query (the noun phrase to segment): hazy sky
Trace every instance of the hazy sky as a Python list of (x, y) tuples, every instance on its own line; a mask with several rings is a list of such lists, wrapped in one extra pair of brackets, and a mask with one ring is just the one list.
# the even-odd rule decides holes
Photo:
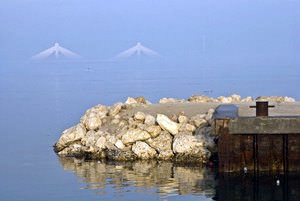
[(191, 0), (187, 1), (179, 0), (84, 0), (1, 0), (0, 5), (0, 60), (26, 60), (36, 53), (51, 46), (56, 42), (80, 54), (87, 59), (106, 59), (135, 44), (139, 41), (163, 55), (165, 59), (188, 61), (210, 64), (290, 64), (295, 65), (300, 63), (300, 1), (296, 0), (226, 0)]

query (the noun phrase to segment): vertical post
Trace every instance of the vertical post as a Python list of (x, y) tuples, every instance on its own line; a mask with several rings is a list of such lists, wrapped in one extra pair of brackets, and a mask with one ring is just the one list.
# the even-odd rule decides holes
[(258, 138), (257, 134), (254, 134), (253, 137), (253, 153), (254, 169), (254, 170), (255, 175), (258, 171), (258, 144), (257, 140), (258, 142), (257, 138)]
[(284, 201), (288, 201), (289, 200), (288, 187), (288, 155), (288, 135), (282, 135), (283, 147), (282, 146), (283, 154), (283, 171), (284, 173), (283, 178), (284, 176), (283, 185), (283, 199)]
[(256, 116), (268, 116), (268, 101), (257, 101), (256, 104)]
[(259, 173), (258, 156), (258, 136), (259, 135), (255, 134), (253, 136), (253, 153), (254, 169), (254, 183), (253, 181), (254, 187), (254, 201), (258, 201), (259, 199)]
[(256, 108), (256, 116), (259, 117), (267, 117), (268, 115), (268, 108), (273, 108), (274, 106), (275, 105), (270, 105), (269, 106), (268, 101), (257, 101), (256, 104), (256, 106), (250, 106), (250, 108)]
[(288, 171), (288, 135), (282, 135), (283, 145), (283, 168), (285, 175)]

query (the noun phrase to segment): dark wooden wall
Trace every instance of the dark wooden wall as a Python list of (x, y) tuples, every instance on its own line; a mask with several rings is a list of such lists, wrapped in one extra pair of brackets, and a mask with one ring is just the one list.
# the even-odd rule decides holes
[[(300, 171), (300, 135), (298, 134), (281, 135), (277, 134), (260, 134), (256, 135), (242, 134), (230, 134), (228, 127), (229, 119), (217, 119), (215, 123), (216, 127), (215, 128), (219, 137), (218, 144), (218, 150), (219, 172), (237, 172), (246, 170), (251, 171), (256, 170), (262, 172), (270, 172), (277, 173), (287, 171)], [(256, 152), (254, 151), (256, 146)]]

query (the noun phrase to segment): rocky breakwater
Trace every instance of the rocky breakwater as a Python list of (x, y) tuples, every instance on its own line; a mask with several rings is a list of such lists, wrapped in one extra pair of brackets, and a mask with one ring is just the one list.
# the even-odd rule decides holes
[(117, 103), (111, 106), (98, 105), (87, 110), (80, 120), (78, 124), (64, 131), (54, 146), (54, 150), (59, 156), (74, 157), (82, 157), (88, 159), (124, 161), (143, 160), (153, 159), (158, 160), (170, 160), (178, 162), (192, 162), (207, 163), (212, 154), (217, 152), (215, 138), (211, 133), (211, 126), (214, 109), (221, 103), (231, 103), (252, 102), (253, 100), (250, 96), (243, 99), (237, 95), (233, 95), (229, 97), (212, 98), (205, 96), (193, 96), (185, 100), (181, 100), (170, 98), (161, 99), (158, 104), (152, 104), (142, 97), (134, 98), (128, 98), (125, 103)]

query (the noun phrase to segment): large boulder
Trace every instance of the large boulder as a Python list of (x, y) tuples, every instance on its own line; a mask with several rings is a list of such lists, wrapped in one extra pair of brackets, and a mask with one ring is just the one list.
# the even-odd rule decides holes
[(174, 137), (173, 146), (173, 152), (174, 152), (176, 156), (176, 160), (180, 161), (184, 161), (188, 162), (193, 161), (197, 161), (205, 163), (209, 159), (210, 155), (210, 153), (204, 146), (204, 142), (200, 140), (198, 140), (195, 136), (182, 134), (179, 134)]
[(164, 131), (159, 136), (155, 138), (151, 138), (146, 141), (147, 143), (159, 153), (158, 158), (161, 159), (166, 160), (172, 158), (174, 154), (173, 155), (172, 146), (172, 142), (173, 138), (168, 132)]
[(162, 131), (160, 126), (156, 125), (152, 125), (145, 128), (145, 129), (151, 136), (152, 137), (157, 137), (161, 132)]
[(146, 117), (146, 115), (142, 112), (137, 112), (136, 114), (135, 112), (134, 119), (137, 121), (144, 122)]
[(161, 128), (165, 130), (174, 135), (178, 134), (179, 128), (180, 127), (179, 124), (171, 120), (165, 115), (161, 114), (157, 114), (157, 116), (156, 120), (158, 124), (159, 124)]
[(114, 145), (119, 149), (121, 150), (125, 148), (125, 146), (121, 140), (117, 140)]
[(88, 110), (85, 114), (81, 119), (80, 122), (89, 130), (95, 130), (101, 127), (102, 123), (100, 116), (96, 112), (92, 110)]
[(147, 125), (152, 126), (150, 125), (155, 125), (156, 121), (155, 117), (151, 115), (150, 116), (149, 114), (145, 116), (145, 121), (143, 122)]
[(109, 111), (107, 107), (103, 105), (98, 105), (94, 107), (93, 107), (86, 111), (82, 118), (81, 116), (80, 122), (83, 123), (88, 130), (95, 130), (101, 127), (102, 123), (102, 119), (103, 119), (107, 116), (108, 112)]
[(132, 151), (136, 154), (138, 158), (143, 159), (147, 159), (145, 160), (155, 158), (157, 156), (157, 152), (151, 147), (146, 143), (141, 141), (137, 141), (132, 147)]
[(125, 103), (126, 104), (130, 105), (133, 104), (137, 104), (138, 103), (135, 98), (132, 97), (128, 97)]
[(131, 144), (137, 141), (141, 141), (149, 139), (151, 136), (148, 132), (138, 129), (130, 129), (122, 136), (122, 140), (123, 144)]
[(58, 141), (54, 146), (56, 152), (59, 152), (64, 149), (64, 148), (77, 141), (80, 141), (86, 134), (86, 130), (82, 123), (77, 124), (77, 125), (65, 130), (62, 134)]

